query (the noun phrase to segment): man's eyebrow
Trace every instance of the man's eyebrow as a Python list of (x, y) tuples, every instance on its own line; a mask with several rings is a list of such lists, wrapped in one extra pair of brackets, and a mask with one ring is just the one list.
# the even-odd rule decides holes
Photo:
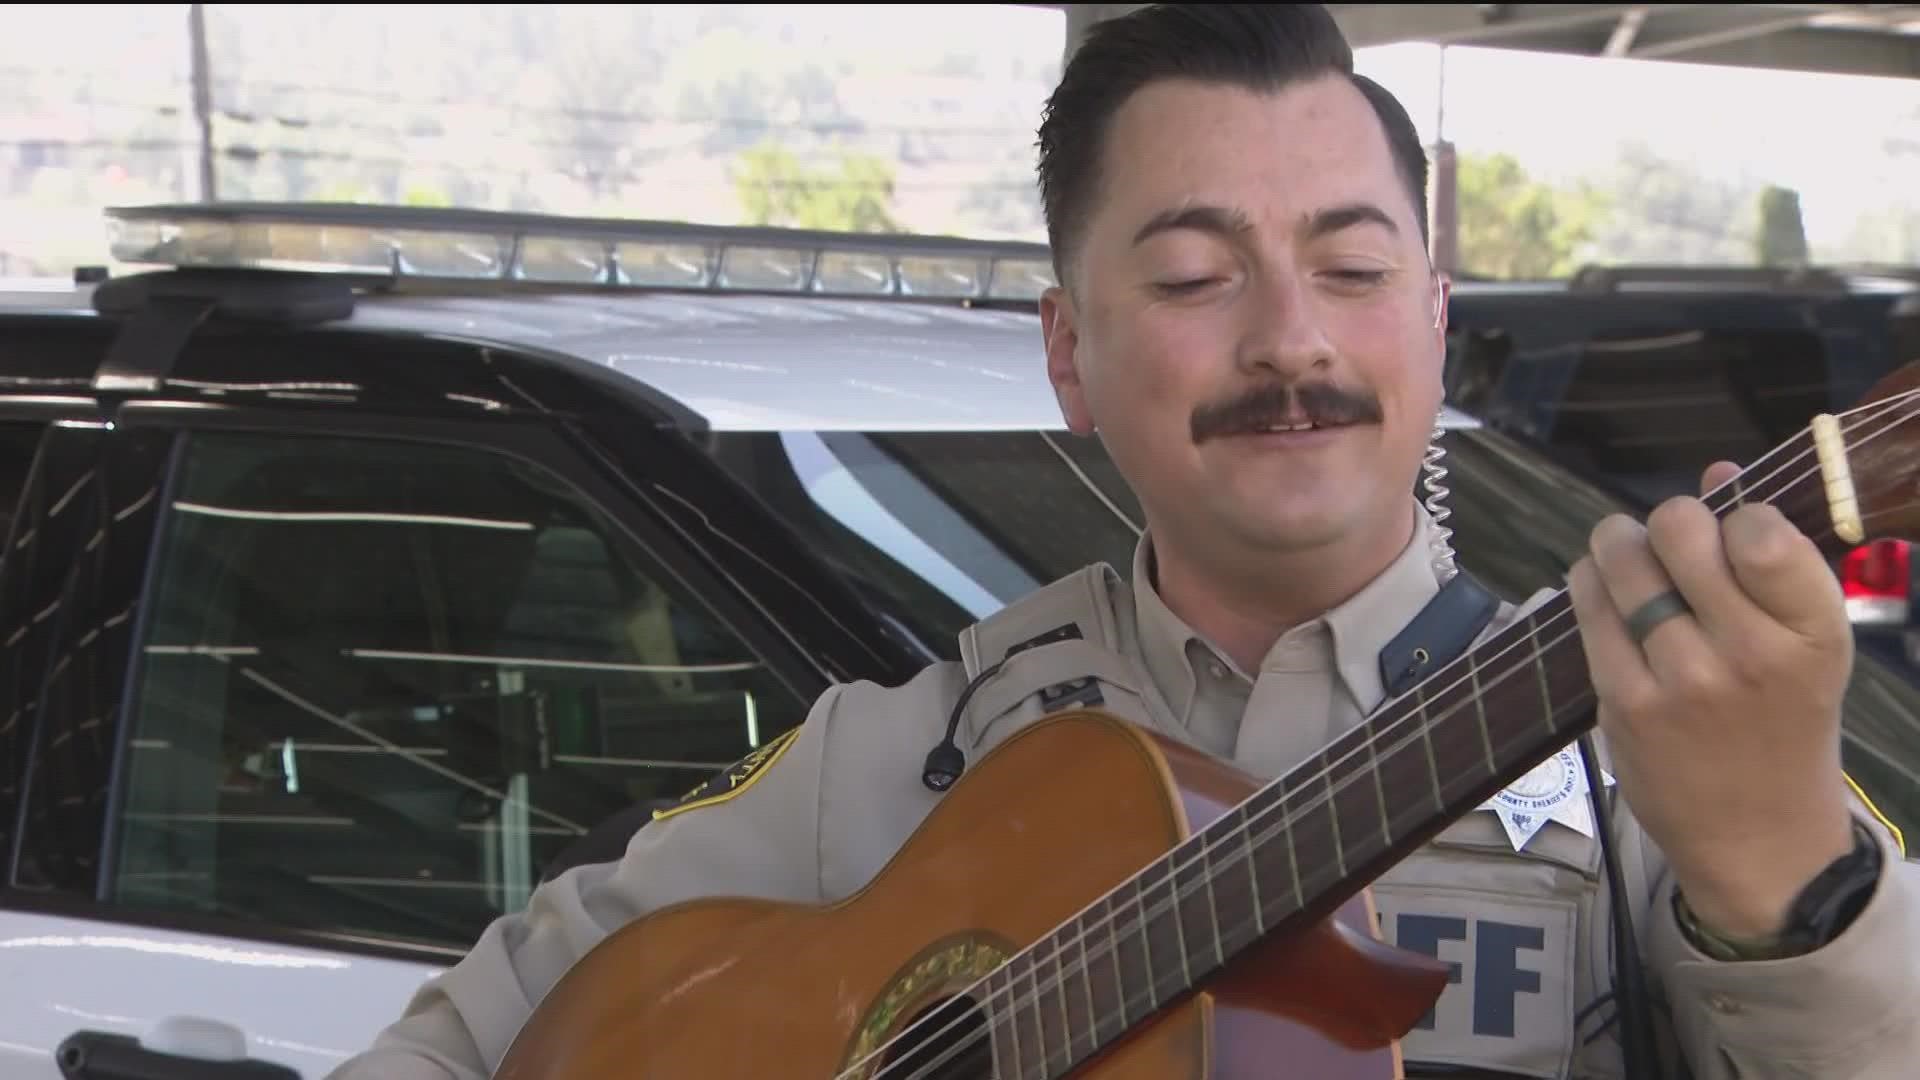
[[(1250, 218), (1242, 211), (1220, 206), (1203, 204), (1171, 208), (1154, 215), (1134, 234), (1133, 243), (1136, 247), (1158, 233), (1179, 229), (1193, 229), (1214, 234), (1229, 239), (1252, 230)], [(1354, 227), (1367, 224), (1378, 225), (1397, 235), (1401, 231), (1390, 215), (1376, 205), (1366, 202), (1354, 202), (1321, 209), (1308, 216), (1301, 229), (1303, 239), (1314, 240)]]
[(1321, 238), (1361, 224), (1377, 224), (1396, 235), (1400, 230), (1389, 214), (1374, 204), (1363, 202), (1354, 202), (1320, 210), (1311, 215), (1302, 226), (1302, 237), (1309, 240)]
[(1137, 246), (1158, 233), (1179, 229), (1192, 229), (1216, 234), (1226, 238), (1250, 231), (1252, 227), (1250, 219), (1241, 211), (1213, 205), (1190, 205), (1164, 210), (1150, 218), (1136, 233), (1132, 245)]

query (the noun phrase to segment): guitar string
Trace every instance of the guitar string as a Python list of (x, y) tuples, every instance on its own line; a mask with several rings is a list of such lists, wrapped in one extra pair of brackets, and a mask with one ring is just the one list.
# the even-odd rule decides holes
[[(1199, 882), (1183, 889), (1173, 882), (1180, 871), (1201, 862), (1209, 863), (1208, 854), (1222, 844), (1241, 839), (1251, 833), (1254, 826), (1277, 809), (1285, 811), (1277, 825), (1267, 827), (1257, 835), (1262, 845), (1283, 829), (1290, 830), (1294, 823), (1333, 799), (1353, 784), (1373, 777), (1374, 771), (1364, 769), (1337, 782), (1329, 780), (1327, 793), (1315, 795), (1304, 805), (1289, 808), (1284, 800), (1262, 810), (1226, 835), (1202, 844), (1198, 852), (1186, 860), (1173, 866), (1153, 883), (1170, 882), (1170, 898), (1154, 905), (1151, 916), (1140, 904), (1140, 919), (1128, 925), (1130, 931), (1165, 913), (1181, 900), (1211, 886), (1213, 877), (1210, 869), (1204, 869)], [(1062, 989), (1069, 976), (1066, 969), (1069, 963), (1076, 974), (1091, 963), (1094, 954), (1085, 945), (1087, 937), (1124, 917), (1121, 912), (1110, 910), (1108, 915), (1082, 928), (1073, 936), (1057, 943), (1056, 948), (1044, 956), (1025, 949), (1035, 967), (1045, 959), (1055, 959), (1061, 974), (1047, 977), (1043, 987), (1038, 974), (1034, 976), (1035, 989), (1030, 995), (1012, 986), (990, 992), (978, 1001), (976, 1008), (983, 1010), (998, 1006), (994, 999), (1011, 994), (1017, 1008), (1025, 1008), (1047, 991)], [(1708, 492), (1702, 501), (1709, 501), (1733, 485), (1742, 488), (1739, 499), (1769, 501), (1792, 490), (1803, 481), (1819, 472), (1818, 466), (1801, 471), (1775, 491), (1762, 495), (1759, 490), (1773, 478), (1815, 450), (1810, 447), (1795, 454), (1749, 486), (1744, 472)], [(1301, 778), (1300, 783), (1310, 783), (1327, 777), (1336, 768), (1364, 750), (1376, 748), (1412, 720), (1427, 720), (1428, 727), (1469, 706), (1470, 701), (1461, 701), (1439, 716), (1429, 719), (1416, 714), (1395, 719), (1317, 772)], [(1873, 413), (1842, 429), (1850, 436), (1920, 394), (1919, 388), (1840, 414), (1842, 418), (1863, 412)], [(909, 1037), (919, 1038), (916, 1029), (923, 1021), (916, 1021), (898, 1035), (848, 1067), (839, 1076), (845, 1077), (867, 1066), (877, 1057), (892, 1050)], [(982, 1036), (978, 1036), (950, 1048), (934, 1061), (910, 1074), (908, 1080), (917, 1080), (945, 1064), (957, 1053), (980, 1041)], [(1911, 419), (1919, 410), (1912, 410), (1860, 440), (1854, 447), (1862, 446)], [(1403, 750), (1426, 733), (1426, 727), (1391, 741), (1387, 755)], [(1551, 628), (1572, 611), (1564, 607), (1531, 630), (1534, 637)], [(1531, 663), (1501, 670), (1485, 680), (1490, 684), (1497, 684), (1524, 670), (1533, 670)], [(1803, 428), (1790, 440), (1757, 461), (1749, 469), (1758, 467), (1775, 454), (1787, 451), (1811, 429)], [(1527, 642), (1524, 636), (1488, 658), (1489, 665)], [(1579, 633), (1577, 625), (1574, 629), (1561, 633), (1537, 651), (1544, 651)], [(1080, 944), (1085, 961), (1070, 961), (1061, 959), (1068, 947)], [(935, 1038), (950, 1033), (953, 1027), (966, 1021), (963, 1017), (951, 1021), (928, 1037)], [(1124, 885), (1142, 881), (1136, 874), (1094, 903), (1107, 901)], [(1470, 674), (1450, 684), (1434, 695), (1435, 699), (1476, 675)], [(1237, 924), (1232, 930), (1239, 932), (1251, 925), (1257, 925), (1263, 913), (1256, 911), (1253, 921)], [(889, 1065), (873, 1075), (875, 1080), (887, 1077), (895, 1066)], [(1548, 598), (1548, 602), (1564, 598), (1565, 589)], [(1106, 945), (1095, 945), (1100, 955), (1106, 955)], [(1090, 904), (1074, 917), (1079, 918), (1092, 908)], [(1820, 531), (1823, 537), (1831, 534), (1831, 526)], [(1453, 667), (1470, 658), (1462, 658), (1447, 665)], [(986, 983), (984, 979), (974, 984), (976, 988)], [(1714, 509), (1717, 514), (1725, 505)], [(1292, 778), (1282, 776), (1281, 782)]]
[[(1092, 958), (1085, 945), (1085, 939), (1104, 924), (1112, 922), (1121, 917), (1119, 913), (1110, 911), (1109, 915), (1095, 923), (1082, 929), (1079, 933), (1064, 941), (1059, 942), (1055, 949), (1046, 957), (1056, 961), (1060, 972), (1059, 977), (1049, 976), (1046, 986), (1041, 987), (1037, 973), (1034, 977), (1035, 988), (1032, 994), (1023, 996), (1016, 994), (1017, 1002), (1016, 1007), (1023, 1008), (1029, 1003), (1038, 999), (1040, 995), (1050, 990), (1062, 989), (1064, 1010), (1064, 984), (1068, 977), (1067, 962), (1060, 960), (1068, 946), (1078, 943), (1082, 946), (1082, 953), (1086, 961), (1072, 963), (1073, 971), (1080, 972)], [(1238, 837), (1253, 826), (1257, 816), (1225, 837), (1203, 844), (1199, 853), (1182, 864), (1169, 869), (1163, 880), (1172, 882), (1180, 869), (1191, 865), (1197, 861), (1206, 861), (1207, 853), (1224, 841)], [(1182, 891), (1177, 885), (1170, 886), (1170, 895), (1167, 901), (1154, 905), (1152, 918), (1156, 918), (1168, 910), (1187, 895), (1191, 895), (1204, 887), (1210, 887), (1212, 880), (1211, 869), (1203, 870), (1203, 877), (1199, 883)], [(1875, 415), (1854, 425), (1848, 432), (1856, 431), (1886, 413), (1895, 411), (1899, 403), (1920, 393), (1920, 391), (1911, 391), (1861, 409), (1874, 408)], [(1392, 722), (1346, 754), (1339, 760), (1330, 764), (1335, 765), (1350, 758), (1361, 750), (1379, 741), (1409, 718), (1403, 717)], [(941, 1067), (956, 1053), (968, 1048), (971, 1043), (976, 1043), (981, 1040), (977, 1037), (952, 1048), (926, 1067), (916, 1071), (912, 1076), (919, 1077), (925, 1074), (927, 1070)], [(1337, 792), (1330, 780), (1327, 795), (1316, 795), (1312, 801), (1302, 807), (1296, 817), (1301, 817), (1336, 797)], [(1790, 491), (1800, 483), (1819, 470), (1816, 468), (1802, 472), (1784, 484), (1779, 490), (1763, 497), (1768, 500)], [(877, 1054), (885, 1051), (912, 1032), (917, 1023), (901, 1033), (900, 1037), (889, 1041), (887, 1045), (880, 1048), (856, 1064), (856, 1068), (863, 1066)], [(1911, 418), (1911, 412), (1863, 439), (1858, 445), (1863, 445), (1882, 434)], [(1809, 451), (1801, 451), (1788, 462), (1776, 468), (1761, 480), (1761, 484), (1775, 476), (1794, 461), (1804, 458)], [(1389, 754), (1405, 748), (1421, 732), (1408, 735), (1404, 738), (1396, 741)], [(1544, 623), (1534, 629), (1535, 635), (1552, 625), (1568, 612), (1564, 610), (1557, 613)], [(1013, 992), (1015, 988), (1010, 986), (1005, 990), (991, 992), (981, 1001), (982, 1007), (992, 1002), (992, 999), (1002, 994)], [(1573, 630), (1563, 633), (1549, 643), (1549, 647), (1557, 645), (1579, 631), (1577, 627)], [(1517, 666), (1499, 673), (1492, 681), (1497, 683), (1516, 673), (1520, 668)], [(1362, 779), (1362, 775), (1356, 774), (1347, 778), (1339, 783), (1339, 788), (1343, 789)], [(963, 1018), (951, 1021), (939, 1031), (934, 1033), (935, 1037), (947, 1033), (956, 1024), (963, 1022)], [(1740, 477), (1717, 487), (1706, 495), (1708, 499), (1722, 491)], [(1438, 719), (1442, 719), (1466, 706), (1467, 702), (1463, 701), (1451, 708)], [(1260, 837), (1262, 843), (1276, 834), (1275, 828), (1268, 828)], [(1516, 642), (1501, 650), (1492, 659), (1497, 659), (1522, 642)], [(1290, 829), (1294, 818), (1283, 815), (1281, 826)], [(1144, 905), (1141, 905), (1141, 917), (1138, 924), (1144, 925), (1150, 917), (1146, 913)], [(1318, 777), (1323, 777), (1332, 771), (1330, 766), (1315, 776), (1307, 777), (1309, 781)], [(1799, 439), (1798, 432), (1794, 439), (1779, 449), (1784, 450)], [(1253, 925), (1257, 925), (1262, 913), (1255, 911)], [(876, 1080), (894, 1067), (889, 1066), (875, 1076)], [(1035, 952), (1033, 961), (1036, 967), (1042, 958)], [(1262, 817), (1270, 813), (1274, 807), (1270, 807), (1260, 812)], [(1243, 923), (1236, 927), (1236, 931), (1242, 930), (1250, 923)], [(1102, 956), (1106, 951), (1104, 946), (1096, 946)], [(1824, 536), (1830, 533), (1831, 529), (1823, 529), (1820, 534)], [(1557, 599), (1565, 594), (1563, 592), (1549, 599)], [(1093, 906), (1088, 904), (1088, 908), (1082, 909), (1082, 915)], [(1069, 1030), (1067, 1037), (1070, 1044), (1072, 1036)], [(1449, 689), (1460, 684), (1457, 680)], [(1107, 895), (1118, 891), (1117, 887)], [(1560, 710), (1550, 710), (1550, 714)], [(1135, 876), (1132, 880), (1138, 880), (1138, 875)], [(1335, 880), (1342, 875), (1336, 874)], [(1299, 891), (1304, 893), (1304, 886)], [(1285, 808), (1283, 802), (1280, 807)]]
[[(1238, 838), (1252, 827), (1259, 818), (1270, 814), (1275, 807), (1268, 807), (1224, 838), (1203, 844), (1199, 853), (1185, 862), (1169, 869), (1161, 880), (1172, 882), (1180, 869), (1191, 866), (1197, 861), (1204, 861), (1209, 851), (1227, 840)], [(1920, 394), (1920, 389), (1900, 394), (1886, 400), (1852, 410), (1842, 416), (1871, 409), (1875, 415), (1863, 419), (1846, 430), (1849, 435), (1888, 413), (1895, 411), (1902, 402)], [(1176, 885), (1171, 888), (1168, 900), (1154, 905), (1152, 917), (1148, 915), (1142, 905), (1139, 925), (1144, 925), (1151, 918), (1156, 918), (1168, 910), (1181, 899), (1211, 885), (1212, 879), (1210, 871), (1203, 871), (1206, 876), (1197, 884), (1182, 891)], [(1086, 949), (1085, 939), (1107, 924), (1121, 918), (1121, 914), (1110, 910), (1109, 915), (1085, 928), (1071, 938), (1059, 942), (1048, 958), (1058, 960), (1069, 946), (1077, 943), (1081, 945), (1083, 954), (1089, 962), (1091, 958)], [(1360, 751), (1376, 744), (1403, 724), (1410, 717), (1401, 717), (1387, 725), (1317, 774), (1305, 778), (1308, 782), (1325, 776), (1332, 771), (1332, 767), (1351, 758)], [(1330, 780), (1327, 794), (1314, 796), (1312, 800), (1295, 813), (1283, 803), (1277, 804), (1280, 808), (1289, 810), (1289, 814), (1284, 816), (1280, 826), (1290, 829), (1294, 821), (1336, 797), (1338, 793)], [(1066, 961), (1060, 961), (1061, 974), (1057, 978), (1049, 975), (1047, 986), (1041, 987), (1037, 973), (1034, 978), (1035, 988), (1032, 994), (1023, 997), (1016, 993), (1017, 1008), (1023, 1008), (1046, 991), (1063, 987), (1068, 976), (1065, 969)], [(917, 1021), (898, 1036), (859, 1061), (849, 1071), (863, 1067), (879, 1054), (884, 1052), (913, 1033), (913, 1029), (920, 1025)], [(1790, 491), (1804, 480), (1818, 472), (1817, 467), (1802, 472), (1781, 486), (1779, 490), (1763, 497), (1766, 501)], [(926, 1067), (913, 1073), (913, 1077), (921, 1077), (929, 1068), (938, 1068), (968, 1044), (961, 1044), (951, 1049)], [(1911, 418), (1914, 413), (1910, 412), (1863, 439), (1857, 444), (1862, 446)], [(1804, 458), (1812, 450), (1803, 450), (1787, 462), (1777, 467), (1761, 479), (1756, 486), (1761, 486), (1796, 461)], [(1571, 609), (1566, 609), (1556, 613), (1545, 622), (1534, 628), (1534, 635), (1550, 627)], [(1390, 754), (1408, 746), (1413, 738), (1425, 733), (1424, 729), (1396, 741)], [(1000, 995), (1014, 992), (1015, 988), (1010, 986), (1005, 990), (993, 991), (980, 1001), (984, 1008)], [(1708, 500), (1744, 478), (1737, 477), (1717, 487), (1707, 494)], [(1518, 672), (1521, 668), (1517, 665), (1496, 675), (1491, 681), (1498, 683)], [(1364, 778), (1359, 773), (1340, 781), (1339, 786), (1342, 790)], [(1468, 702), (1463, 701), (1450, 708), (1435, 720), (1441, 720), (1467, 706)], [(963, 1018), (951, 1021), (939, 1031), (933, 1033), (933, 1038), (948, 1033), (954, 1025), (963, 1022)], [(1548, 648), (1579, 632), (1577, 626), (1574, 630), (1563, 633), (1550, 642)], [(1524, 642), (1516, 642), (1499, 651), (1489, 662), (1497, 659)], [(1275, 828), (1269, 828), (1259, 836), (1262, 844), (1276, 834)], [(1795, 437), (1779, 449), (1783, 451), (1799, 440), (1800, 432)], [(875, 1080), (887, 1074), (894, 1066), (890, 1066), (875, 1075)], [(1041, 959), (1038, 953), (1033, 953), (1033, 963), (1037, 966)], [(1076, 972), (1086, 965), (1077, 961), (1073, 966)], [(1083, 916), (1092, 907), (1090, 903), (1076, 918)], [(1119, 890), (1117, 885), (1104, 899), (1110, 900), (1112, 894)], [(1758, 494), (1756, 490), (1740, 496), (1746, 498)], [(1563, 591), (1548, 599), (1557, 599), (1565, 595)], [(1446, 689), (1452, 689), (1461, 683), (1457, 680)], [(1103, 956), (1106, 951), (1104, 946), (1097, 946)], [(1234, 929), (1239, 930), (1250, 924), (1244, 923)], [(1829, 534), (1831, 529), (1823, 529), (1821, 535)], [(1140, 875), (1136, 875), (1128, 881), (1138, 881)], [(1764, 455), (1755, 466), (1766, 460)], [(1256, 912), (1254, 918), (1259, 919), (1260, 913)]]

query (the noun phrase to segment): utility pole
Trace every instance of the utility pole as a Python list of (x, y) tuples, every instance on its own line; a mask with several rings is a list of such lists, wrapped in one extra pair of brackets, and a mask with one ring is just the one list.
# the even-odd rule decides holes
[(1458, 270), (1458, 223), (1457, 156), (1455, 149), (1444, 134), (1446, 46), (1439, 46), (1439, 66), (1435, 138), (1431, 150), (1431, 197), (1429, 206), (1432, 258), (1436, 270), (1449, 274)]
[(202, 3), (189, 4), (190, 69), (194, 114), (198, 140), (198, 157), (199, 201), (212, 202), (217, 200), (212, 133), (212, 100), (204, 8)]

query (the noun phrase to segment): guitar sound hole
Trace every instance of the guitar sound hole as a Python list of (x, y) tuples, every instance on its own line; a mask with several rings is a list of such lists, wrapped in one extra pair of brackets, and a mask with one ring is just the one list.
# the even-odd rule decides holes
[(992, 1080), (994, 1074), (990, 1034), (978, 1006), (969, 996), (948, 998), (923, 1011), (912, 1023), (902, 1029), (896, 1050), (887, 1056), (884, 1063), (871, 1080)]

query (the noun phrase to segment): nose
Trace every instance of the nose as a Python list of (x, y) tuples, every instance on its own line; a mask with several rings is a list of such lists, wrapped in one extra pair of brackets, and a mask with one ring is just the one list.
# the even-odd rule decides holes
[(1237, 350), (1237, 361), (1244, 374), (1292, 380), (1332, 366), (1334, 353), (1323, 323), (1324, 314), (1303, 274), (1287, 268), (1265, 271), (1243, 304), (1243, 322)]

